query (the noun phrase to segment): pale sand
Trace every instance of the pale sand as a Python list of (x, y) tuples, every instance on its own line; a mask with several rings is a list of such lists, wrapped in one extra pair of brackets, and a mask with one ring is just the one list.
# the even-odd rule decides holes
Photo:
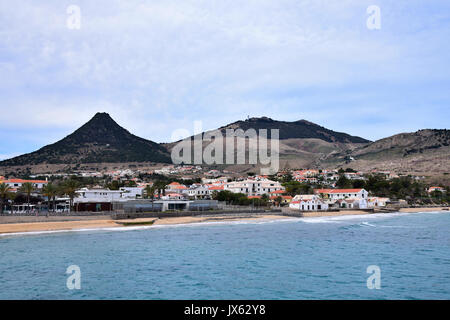
[(290, 217), (271, 215), (263, 215), (233, 216), (229, 215), (225, 216), (220, 216), (190, 217), (178, 217), (157, 219), (153, 218), (145, 218), (125, 220), (120, 220), (116, 221), (111, 219), (81, 221), (45, 222), (21, 223), (14, 223), (0, 224), (0, 234), (28, 232), (45, 231), (58, 231), (84, 229), (110, 228), (119, 227), (124, 227), (122, 223), (130, 222), (134, 223), (142, 221), (143, 225), (147, 222), (155, 220), (154, 225), (160, 225), (183, 224), (205, 222), (236, 221), (239, 220), (276, 219), (285, 219)]
[[(10, 223), (0, 224), (0, 234), (28, 232), (45, 231), (58, 231), (84, 229), (89, 229), (123, 227), (122, 223), (131, 222), (133, 223), (140, 222), (144, 223), (155, 220), (153, 225), (170, 225), (209, 222), (239, 221), (249, 220), (253, 221), (258, 220), (292, 219), (293, 217), (277, 215), (254, 215), (250, 214), (246, 215), (223, 215), (195, 217), (176, 217), (156, 219), (154, 218), (145, 218), (125, 220), (120, 220), (116, 221), (111, 219), (85, 220), (80, 221), (40, 222)], [(302, 216), (307, 217), (335, 216), (371, 214), (367, 212), (359, 210), (345, 210), (337, 212), (304, 212)], [(448, 207), (437, 207), (435, 208), (403, 208), (398, 211), (402, 212), (418, 212), (441, 211)]]
[(0, 234), (5, 233), (27, 232), (42, 231), (69, 230), (77, 229), (94, 228), (101, 228), (114, 227), (119, 226), (112, 220), (90, 220), (86, 221), (73, 221), (51, 222), (45, 222), (23, 223), (16, 223), (0, 224)]

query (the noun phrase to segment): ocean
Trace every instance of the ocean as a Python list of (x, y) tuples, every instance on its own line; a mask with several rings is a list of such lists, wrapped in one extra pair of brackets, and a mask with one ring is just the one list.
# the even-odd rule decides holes
[[(168, 226), (151, 226), (127, 228), (0, 236), (0, 299), (450, 299), (450, 212), (374, 214), (370, 215), (255, 221), (221, 222)], [(80, 289), (72, 289), (75, 283), (80, 284)]]

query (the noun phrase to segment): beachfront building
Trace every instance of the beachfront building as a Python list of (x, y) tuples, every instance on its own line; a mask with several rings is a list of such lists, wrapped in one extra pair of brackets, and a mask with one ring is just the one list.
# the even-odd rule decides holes
[(266, 194), (269, 194), (275, 191), (282, 190), (286, 190), (279, 182), (268, 180), (254, 180), (246, 179), (248, 180), (228, 182), (224, 184), (224, 189), (236, 193), (242, 193), (251, 196)]
[[(269, 197), (269, 201), (273, 203), (283, 204), (289, 204), (292, 200), (293, 199), (292, 196), (284, 195), (274, 195)], [(278, 202), (280, 199), (281, 201), (278, 203)]]
[(302, 211), (319, 211), (328, 210), (328, 204), (322, 199), (317, 195), (296, 195), (292, 200), (289, 205), (290, 208)]
[(359, 199), (367, 199), (368, 197), (368, 192), (364, 189), (315, 189), (313, 193), (319, 195), (324, 199), (335, 200), (339, 200), (352, 198)]
[(11, 189), (16, 190), (20, 188), (21, 188), (24, 183), (31, 183), (35, 189), (42, 189), (44, 186), (48, 184), (48, 181), (44, 180), (34, 180), (14, 179), (7, 179), (9, 180), (4, 180), (3, 183), (4, 183), (10, 187)]
[(77, 191), (77, 195), (74, 199), (74, 205), (75, 211), (111, 211), (113, 202), (125, 201), (128, 199), (121, 197), (124, 191), (120, 190), (98, 189), (93, 189), (83, 188)]
[(368, 203), (368, 207), (370, 208), (385, 207), (390, 200), (389, 198), (381, 197), (370, 197), (367, 199)]
[(336, 203), (339, 208), (348, 209), (367, 209), (369, 208), (368, 201), (367, 199), (353, 198), (346, 198), (344, 199), (340, 199), (336, 201)]

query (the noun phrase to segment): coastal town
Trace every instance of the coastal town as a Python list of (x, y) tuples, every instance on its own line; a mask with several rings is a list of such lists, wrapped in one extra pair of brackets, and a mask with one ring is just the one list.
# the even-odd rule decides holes
[(0, 176), (1, 215), (65, 215), (73, 213), (125, 212), (129, 213), (146, 212), (212, 211), (222, 209), (236, 210), (248, 208), (271, 209), (280, 209), (285, 212), (339, 212), (339, 210), (372, 210), (393, 207), (449, 205), (448, 187), (431, 185), (422, 182), (423, 177), (399, 174), (383, 171), (360, 172), (350, 169), (285, 169), (272, 176), (260, 175), (250, 172), (242, 174), (225, 170), (210, 169), (199, 166), (175, 165), (166, 165), (158, 169), (147, 171), (129, 169), (100, 172), (75, 172), (64, 174), (45, 174), (19, 178)]

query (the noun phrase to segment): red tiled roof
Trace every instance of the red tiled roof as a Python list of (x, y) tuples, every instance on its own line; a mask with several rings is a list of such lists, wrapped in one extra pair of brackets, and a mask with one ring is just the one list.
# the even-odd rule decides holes
[(224, 187), (222, 186), (212, 186), (207, 189), (211, 190), (224, 190)]
[[(292, 199), (292, 197), (290, 196), (280, 196), (280, 197), (283, 199), (288, 200), (288, 199)], [(271, 196), (270, 199), (273, 199), (271, 200), (278, 198), (279, 196), (273, 196)]]
[(364, 189), (315, 189), (314, 192), (317, 193), (357, 193)]
[(286, 192), (283, 190), (276, 190), (269, 193), (274, 194), (281, 194)]
[(32, 180), (16, 179), (8, 179), (10, 180), (5, 180), (4, 183), (28, 183), (26, 182), (35, 183), (48, 183), (48, 181), (42, 180)]

